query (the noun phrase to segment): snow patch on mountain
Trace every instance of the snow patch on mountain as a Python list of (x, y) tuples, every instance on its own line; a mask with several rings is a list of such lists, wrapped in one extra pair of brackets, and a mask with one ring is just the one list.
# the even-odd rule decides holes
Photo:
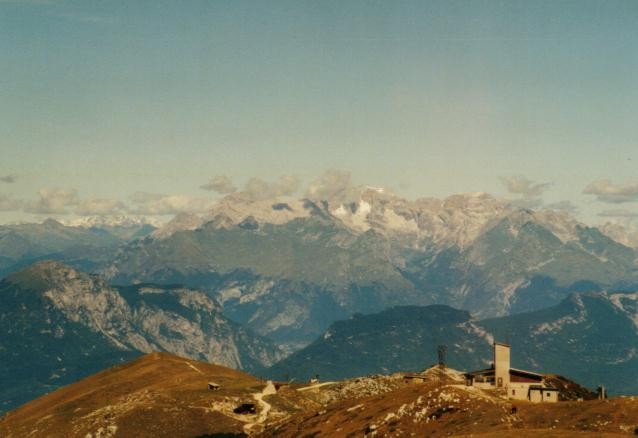
[(572, 296), (572, 300), (577, 310), (577, 315), (568, 315), (551, 322), (546, 322), (538, 325), (532, 329), (532, 335), (541, 335), (558, 332), (566, 325), (573, 325), (582, 323), (587, 320), (587, 311), (581, 297), (577, 294)]
[(613, 240), (626, 246), (631, 248), (638, 249), (638, 225), (631, 223), (623, 224), (612, 222), (607, 222), (598, 226), (598, 229), (604, 234)]
[(258, 298), (268, 294), (271, 290), (275, 283), (273, 280), (260, 280), (250, 286), (243, 289), (242, 294), (240, 298), (240, 303), (246, 303), (256, 301)]
[(533, 214), (535, 219), (542, 225), (549, 229), (554, 235), (564, 243), (578, 240), (577, 228), (580, 227), (585, 226), (568, 213), (551, 210), (541, 210)]
[(499, 296), (498, 302), (502, 305), (503, 309), (509, 309), (511, 306), (511, 302), (516, 292), (520, 288), (524, 288), (530, 285), (530, 281), (525, 278), (518, 278), (501, 289)]
[(627, 315), (633, 322), (638, 332), (638, 291), (633, 293), (613, 293), (608, 295), (610, 302), (618, 309)]
[[(284, 308), (282, 308), (280, 313), (278, 313), (276, 317), (269, 319), (265, 327), (268, 333), (279, 329), (283, 327), (293, 327), (308, 316), (308, 309), (294, 302), (290, 302), (285, 304)], [(255, 319), (261, 317), (260, 312), (257, 312), (250, 321), (251, 322)]]
[(151, 233), (151, 237), (158, 239), (163, 239), (168, 237), (179, 231), (188, 231), (197, 229), (205, 222), (204, 219), (194, 214), (186, 213), (179, 213), (169, 222)]
[(531, 265), (526, 268), (527, 273), (528, 272), (533, 272), (538, 271), (543, 267), (555, 261), (555, 257), (551, 257), (548, 259), (540, 262), (534, 265)]
[(485, 340), (488, 345), (493, 345), (495, 340), (493, 335), (487, 331), (483, 328), (477, 325), (475, 321), (471, 320), (458, 325), (460, 326), (458, 327), (464, 329), (468, 334), (476, 336)]
[(117, 215), (115, 216), (87, 216), (67, 218), (60, 219), (59, 222), (66, 226), (88, 228), (114, 227), (118, 226), (122, 227), (150, 225), (157, 228), (163, 226), (165, 222), (163, 219), (154, 217), (134, 216)]
[(310, 210), (306, 207), (304, 200), (279, 198), (260, 200), (255, 200), (243, 193), (237, 192), (229, 195), (225, 197), (212, 207), (209, 215), (204, 220), (211, 221), (218, 217), (223, 217), (229, 222), (236, 225), (251, 217), (255, 219), (258, 223), (283, 224), (291, 221), (297, 218), (307, 217), (311, 214)]
[(607, 364), (612, 365), (616, 365), (628, 362), (637, 357), (638, 355), (638, 349), (634, 348), (630, 348), (621, 356), (607, 362)]

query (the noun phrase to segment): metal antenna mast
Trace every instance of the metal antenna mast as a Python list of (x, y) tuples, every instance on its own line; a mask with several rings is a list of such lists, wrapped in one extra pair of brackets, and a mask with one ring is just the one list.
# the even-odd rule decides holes
[(439, 345), (437, 348), (438, 358), (438, 362), (439, 366), (445, 366), (447, 357), (447, 345), (442, 344), (444, 345)]

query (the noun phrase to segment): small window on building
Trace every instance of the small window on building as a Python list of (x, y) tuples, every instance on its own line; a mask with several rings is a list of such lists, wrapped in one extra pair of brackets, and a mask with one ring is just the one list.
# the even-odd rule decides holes
[(546, 395), (547, 397), (551, 397), (551, 393), (547, 392)]
[(512, 389), (512, 395), (515, 395), (515, 389)]

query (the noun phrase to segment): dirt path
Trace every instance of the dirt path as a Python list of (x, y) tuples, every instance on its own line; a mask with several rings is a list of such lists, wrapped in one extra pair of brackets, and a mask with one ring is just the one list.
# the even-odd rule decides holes
[(259, 414), (255, 421), (245, 424), (243, 427), (245, 433), (249, 434), (255, 426), (262, 425), (266, 422), (269, 413), (272, 407), (269, 403), (264, 400), (264, 396), (276, 394), (276, 389), (272, 381), (269, 380), (266, 385), (261, 392), (251, 394), (255, 400), (260, 406)]
[(319, 388), (324, 386), (333, 385), (334, 385), (340, 382), (334, 382), (330, 381), (332, 382), (327, 382), (316, 384), (312, 384), (314, 385), (303, 387), (296, 390), (298, 391), (305, 391), (314, 389)]
[(192, 369), (200, 374), (204, 375), (204, 373), (196, 367), (190, 363), (188, 362), (184, 362), (186, 365)]

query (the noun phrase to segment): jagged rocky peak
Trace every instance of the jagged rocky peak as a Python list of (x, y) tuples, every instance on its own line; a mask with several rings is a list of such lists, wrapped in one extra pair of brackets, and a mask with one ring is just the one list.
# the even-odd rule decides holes
[(578, 235), (577, 232), (580, 227), (584, 227), (584, 225), (574, 218), (570, 213), (562, 211), (557, 211), (549, 209), (544, 209), (533, 213), (536, 220), (551, 231), (557, 237), (563, 242), (573, 241), (578, 239)]
[(245, 193), (237, 192), (228, 195), (219, 201), (212, 209), (209, 216), (209, 220), (218, 222), (221, 226), (226, 228), (230, 225), (238, 225), (251, 216), (259, 223), (283, 224), (300, 217), (306, 217), (310, 215), (310, 211), (304, 206), (304, 201), (297, 199), (276, 198), (260, 199), (255, 199)]
[(88, 228), (129, 227), (149, 225), (155, 227), (159, 227), (164, 224), (161, 220), (148, 217), (138, 216), (116, 215), (111, 215), (109, 216), (84, 216), (60, 220), (60, 222), (66, 226)]
[(57, 220), (53, 218), (46, 218), (42, 223), (42, 225), (48, 228), (60, 228), (65, 226), (62, 223)]
[(630, 223), (623, 224), (614, 222), (606, 222), (597, 227), (601, 232), (612, 239), (621, 244), (634, 249), (638, 249), (638, 225)]
[(433, 198), (421, 198), (414, 201), (412, 205), (416, 212), (418, 219), (418, 224), (421, 235), (430, 239), (436, 244), (445, 247), (454, 245), (463, 248), (468, 246), (490, 225), (494, 223), (512, 210), (506, 201), (497, 199), (487, 193), (477, 192), (479, 193), (457, 194), (443, 199)]
[(151, 233), (151, 237), (158, 239), (166, 238), (180, 231), (188, 231), (197, 229), (205, 222), (203, 218), (195, 214), (180, 212), (173, 219), (160, 228), (157, 229)]
[(346, 193), (338, 193), (327, 199), (318, 198), (298, 199), (284, 198), (254, 199), (245, 193), (233, 193), (225, 197), (214, 206), (207, 221), (215, 228), (228, 228), (242, 223), (251, 216), (258, 224), (284, 224), (294, 219), (312, 216), (318, 216), (341, 223), (355, 233), (364, 233), (372, 229), (383, 235), (405, 235), (427, 240), (442, 247), (456, 246), (462, 249), (471, 245), (481, 234), (507, 216), (513, 223), (521, 225), (527, 222), (534, 222), (547, 228), (563, 242), (578, 240), (577, 229), (580, 224), (570, 213), (547, 210), (536, 211), (520, 208), (508, 201), (483, 192), (456, 194), (443, 199), (433, 198), (405, 199), (386, 188), (366, 186), (351, 187)]

